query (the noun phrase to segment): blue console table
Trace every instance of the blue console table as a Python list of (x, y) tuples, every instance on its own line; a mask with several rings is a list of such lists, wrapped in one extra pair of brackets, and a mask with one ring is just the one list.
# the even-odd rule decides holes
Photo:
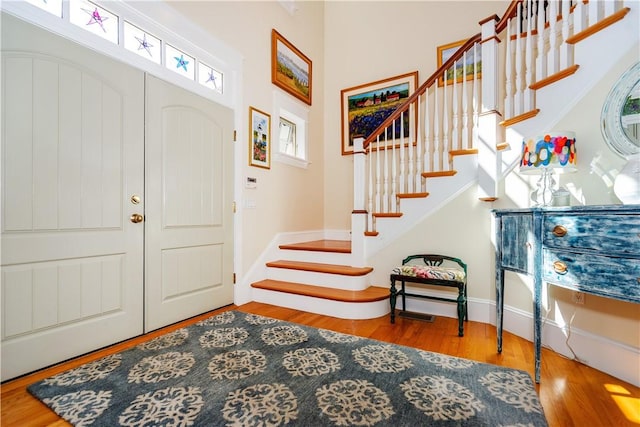
[(584, 206), (494, 210), (496, 241), (496, 303), (497, 325), (497, 352), (502, 352), (503, 309), (504, 303), (504, 270), (532, 275), (534, 284), (533, 307), (535, 363), (535, 382), (540, 382), (542, 282), (545, 282), (573, 290), (629, 302), (640, 303), (640, 205), (605, 205), (601, 206)]

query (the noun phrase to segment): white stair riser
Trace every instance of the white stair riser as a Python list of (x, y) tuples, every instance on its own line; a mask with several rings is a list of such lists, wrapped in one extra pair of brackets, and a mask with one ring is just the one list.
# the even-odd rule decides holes
[(362, 276), (346, 276), (342, 275), (307, 271), (268, 267), (267, 270), (267, 277), (268, 279), (313, 285), (353, 291), (366, 289), (369, 285), (369, 280), (368, 275)]
[(388, 299), (373, 302), (363, 303), (353, 303), (329, 300), (293, 294), (289, 294), (261, 289), (254, 289), (253, 295), (254, 301), (328, 316), (344, 319), (370, 319), (388, 315), (390, 311), (390, 307)]
[(315, 251), (293, 250), (280, 249), (279, 252), (278, 259), (297, 261), (321, 263), (344, 265), (354, 265), (351, 261), (351, 254), (347, 253), (338, 253)]

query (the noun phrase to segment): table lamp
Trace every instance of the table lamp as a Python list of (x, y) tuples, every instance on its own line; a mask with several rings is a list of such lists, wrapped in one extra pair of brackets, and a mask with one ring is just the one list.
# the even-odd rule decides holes
[(522, 146), (520, 165), (520, 172), (524, 174), (541, 174), (540, 178), (537, 183), (537, 188), (530, 194), (534, 206), (550, 206), (552, 201), (555, 182), (553, 175), (554, 169), (564, 172), (573, 172), (577, 170), (576, 163), (576, 140), (574, 132), (566, 131), (554, 131), (530, 137), (524, 138)]

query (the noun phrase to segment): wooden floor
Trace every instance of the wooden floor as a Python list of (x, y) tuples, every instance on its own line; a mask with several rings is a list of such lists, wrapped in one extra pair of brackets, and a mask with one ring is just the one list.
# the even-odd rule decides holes
[[(187, 325), (213, 314), (232, 309), (258, 314), (302, 324), (414, 347), (475, 360), (524, 370), (533, 375), (532, 343), (505, 332), (502, 354), (498, 355), (495, 348), (495, 326), (469, 321), (465, 326), (465, 337), (457, 337), (457, 319), (437, 317), (433, 323), (397, 317), (394, 325), (390, 324), (388, 316), (370, 320), (344, 320), (253, 302), (239, 307), (231, 306), (173, 325), (164, 329), (3, 384), (1, 388), (1, 416), (0, 425), (4, 427), (69, 426), (25, 390), (28, 385), (54, 374), (119, 351), (155, 337), (161, 334)], [(538, 391), (550, 426), (604, 427), (640, 426), (640, 389), (601, 372), (565, 358), (543, 348), (541, 380)]]

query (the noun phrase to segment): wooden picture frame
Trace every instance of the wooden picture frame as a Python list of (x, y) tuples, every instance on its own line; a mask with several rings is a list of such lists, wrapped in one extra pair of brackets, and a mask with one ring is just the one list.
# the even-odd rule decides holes
[[(475, 48), (475, 55), (473, 49), (467, 53), (466, 62), (463, 67), (462, 61), (456, 62), (455, 77), (458, 83), (462, 82), (464, 77), (465, 80), (472, 80), (474, 77), (474, 65), (477, 73), (477, 79), (481, 78), (482, 65), (481, 50), (479, 46)], [(466, 39), (437, 47), (437, 68), (441, 67), (467, 40)], [(447, 85), (453, 84), (453, 69), (449, 69), (447, 72)], [(444, 81), (443, 76), (440, 76), (438, 80), (438, 85), (442, 87)], [(477, 55), (477, 60), (475, 57)]]
[(271, 69), (272, 83), (297, 98), (310, 105), (312, 104), (312, 61), (274, 29), (272, 29), (271, 42)]
[[(341, 146), (342, 155), (348, 155), (353, 154), (353, 141), (354, 135), (362, 136), (366, 139), (402, 102), (416, 90), (418, 81), (418, 71), (409, 73), (341, 90), (341, 127), (342, 131)], [(413, 135), (416, 135), (417, 125), (417, 109), (413, 108), (414, 114), (406, 114), (403, 130), (405, 139), (409, 137), (413, 127)], [(400, 126), (396, 125), (396, 138), (400, 138)], [(381, 140), (386, 139), (383, 134)]]
[(269, 114), (250, 106), (249, 109), (249, 165), (263, 168), (270, 169), (271, 155), (271, 118)]

